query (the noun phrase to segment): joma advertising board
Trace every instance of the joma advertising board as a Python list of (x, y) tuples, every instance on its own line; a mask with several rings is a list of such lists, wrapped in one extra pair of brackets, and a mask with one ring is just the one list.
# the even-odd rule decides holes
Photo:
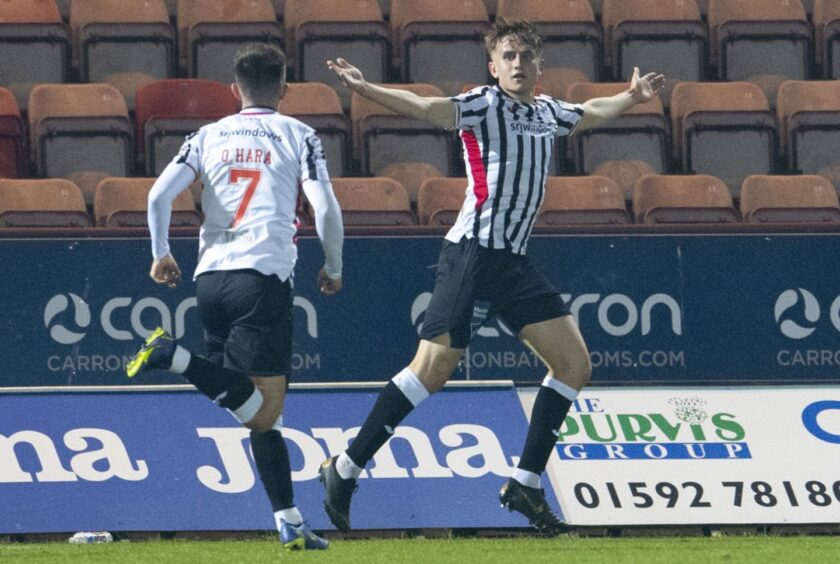
[[(0, 534), (96, 530), (124, 531), (195, 530), (273, 530), (273, 516), (250, 454), (249, 432), (227, 413), (196, 392), (110, 392), (106, 393), (72, 393), (0, 394), (0, 496), (4, 508), (0, 515)], [(497, 493), (517, 462), (527, 423), (513, 387), (447, 390), (410, 415), (359, 480), (359, 492), (354, 496), (352, 522), (357, 529), (403, 529), (445, 527), (527, 527), (525, 519), (500, 508)], [(346, 391), (292, 391), (287, 399), (283, 433), (289, 448), (297, 504), (315, 530), (332, 529), (323, 510), (323, 489), (318, 480), (318, 467), (328, 456), (342, 452), (358, 431), (379, 389)]]

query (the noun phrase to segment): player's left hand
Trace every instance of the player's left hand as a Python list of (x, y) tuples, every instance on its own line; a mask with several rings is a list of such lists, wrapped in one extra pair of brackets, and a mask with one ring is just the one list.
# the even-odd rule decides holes
[(631, 80), (630, 91), (633, 96), (640, 104), (648, 101), (660, 94), (664, 87), (665, 83), (665, 76), (654, 72), (648, 73), (640, 77), (640, 72), (638, 67), (634, 67), (633, 74)]
[(321, 292), (328, 295), (332, 295), (338, 292), (342, 287), (342, 279), (341, 277), (334, 279), (329, 277), (326, 272), (324, 267), (322, 267), (319, 272), (318, 279), (318, 285)]

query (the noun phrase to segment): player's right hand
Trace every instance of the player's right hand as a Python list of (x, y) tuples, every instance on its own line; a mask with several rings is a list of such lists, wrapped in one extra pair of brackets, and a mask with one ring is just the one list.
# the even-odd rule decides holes
[(181, 277), (181, 272), (177, 263), (170, 253), (159, 259), (155, 259), (152, 264), (150, 272), (150, 276), (156, 283), (165, 284), (170, 288), (175, 288), (180, 281)]
[(362, 93), (367, 89), (367, 84), (360, 70), (342, 58), (337, 58), (335, 62), (328, 60), (327, 65), (330, 70), (334, 72), (339, 81), (349, 88)]

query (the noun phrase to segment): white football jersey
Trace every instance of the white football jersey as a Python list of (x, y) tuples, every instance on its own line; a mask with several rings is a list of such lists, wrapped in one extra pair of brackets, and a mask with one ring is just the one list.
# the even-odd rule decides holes
[(295, 119), (266, 108), (249, 108), (203, 127), (187, 138), (174, 162), (191, 166), (204, 186), (202, 207), (205, 217), (200, 234), (199, 257), (195, 275), (216, 270), (254, 269), (265, 274), (276, 274), (284, 281), (292, 274), (297, 257), (295, 237), (299, 223), (297, 216), (302, 182), (309, 180), (329, 182), (327, 167), (320, 141), (312, 128)]

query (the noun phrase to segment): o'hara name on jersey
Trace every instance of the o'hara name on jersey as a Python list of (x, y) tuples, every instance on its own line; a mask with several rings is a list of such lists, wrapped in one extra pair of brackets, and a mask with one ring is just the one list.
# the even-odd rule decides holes
[(239, 147), (231, 149), (223, 149), (221, 152), (221, 159), (223, 162), (269, 164), (272, 164), (272, 152), (269, 150)]

